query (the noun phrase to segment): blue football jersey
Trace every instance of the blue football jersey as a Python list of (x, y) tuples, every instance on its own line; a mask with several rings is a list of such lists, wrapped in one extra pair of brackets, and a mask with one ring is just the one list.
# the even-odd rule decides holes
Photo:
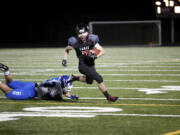
[(49, 87), (53, 87), (54, 86), (58, 83), (59, 84), (61, 84), (61, 88), (65, 91), (69, 90), (70, 91), (72, 87), (72, 82), (71, 82), (67, 84), (67, 82), (69, 78), (69, 76), (65, 75), (64, 75), (60, 77), (55, 77), (47, 80), (41, 83), (38, 83), (39, 86)]
[(68, 91), (69, 91), (72, 86), (72, 82), (68, 83), (67, 82), (69, 78), (69, 76), (65, 75), (64, 76), (58, 77), (56, 77), (52, 78), (40, 83), (37, 83), (36, 92), (37, 90), (37, 95), (38, 97), (44, 99), (42, 98), (48, 99), (46, 98), (51, 99), (61, 99), (62, 94), (67, 92)]

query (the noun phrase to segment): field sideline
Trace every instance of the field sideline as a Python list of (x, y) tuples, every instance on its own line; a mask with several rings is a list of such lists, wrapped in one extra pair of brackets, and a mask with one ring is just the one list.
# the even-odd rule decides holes
[[(71, 93), (79, 96), (80, 97), (79, 101), (72, 101), (65, 98), (64, 101), (57, 101), (37, 100), (37, 99), (22, 101), (15, 101), (7, 99), (1, 91), (0, 94), (0, 135), (5, 135), (9, 134), (18, 135), (24, 134), (31, 135), (42, 135), (46, 134), (53, 135), (57, 135), (61, 134), (66, 135), (148, 135), (175, 135), (180, 134), (180, 52), (180, 47), (126, 47), (112, 48), (106, 47), (106, 54), (102, 57), (96, 60), (96, 69), (103, 77), (103, 79), (110, 94), (119, 96), (119, 100), (116, 102), (111, 104), (107, 102), (101, 92), (96, 88), (96, 81), (93, 85), (89, 85), (78, 82), (73, 83), (73, 88)], [(0, 49), (0, 62), (8, 65), (15, 80), (39, 82), (56, 76), (76, 74), (80, 75), (77, 65), (78, 61), (73, 50), (68, 57), (68, 66), (65, 68), (60, 65), (63, 58), (63, 54), (64, 48), (35, 48), (17, 49), (13, 49)], [(0, 72), (0, 81), (4, 82), (3, 72)]]

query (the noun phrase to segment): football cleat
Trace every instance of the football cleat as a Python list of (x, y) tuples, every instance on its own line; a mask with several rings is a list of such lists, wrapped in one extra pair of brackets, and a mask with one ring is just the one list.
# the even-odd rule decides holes
[(9, 67), (1, 63), (0, 64), (0, 70), (4, 72), (5, 72), (9, 70)]
[(118, 100), (118, 97), (113, 96), (109, 96), (109, 98), (107, 100), (111, 102), (116, 102), (114, 101)]

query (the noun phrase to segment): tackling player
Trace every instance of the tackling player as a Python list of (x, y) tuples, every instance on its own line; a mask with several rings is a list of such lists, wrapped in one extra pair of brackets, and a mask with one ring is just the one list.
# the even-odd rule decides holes
[[(70, 50), (74, 49), (79, 60), (79, 66), (78, 66), (80, 74), (81, 73), (85, 75), (83, 76), (76, 76), (72, 75), (70, 81), (79, 81), (84, 82), (88, 84), (92, 84), (95, 79), (98, 84), (98, 87), (107, 99), (109, 101), (115, 102), (118, 98), (119, 97), (111, 96), (108, 92), (104, 84), (102, 76), (97, 73), (95, 67), (95, 59), (96, 59), (102, 56), (105, 52), (103, 48), (99, 43), (99, 39), (97, 35), (91, 34), (89, 34), (89, 30), (87, 26), (86, 25), (81, 23), (82, 24), (77, 25), (76, 29), (77, 37), (70, 37), (68, 40), (68, 45), (65, 49), (64, 56), (62, 63), (63, 66), (67, 66), (67, 57)], [(98, 53), (94, 53), (96, 52), (92, 51), (94, 48), (100, 52)]]
[(70, 77), (65, 75), (60, 77), (56, 77), (39, 83), (30, 82), (14, 81), (11, 74), (10, 75), (9, 67), (1, 63), (0, 64), (0, 70), (4, 72), (4, 76), (6, 81), (6, 84), (0, 81), (0, 89), (3, 91), (7, 98), (15, 100), (26, 100), (31, 99), (36, 97), (40, 99), (58, 100), (62, 100), (62, 96), (63, 94), (67, 97), (71, 99), (75, 99), (78, 100), (78, 96), (74, 95), (71, 95), (70, 92), (69, 92), (72, 87), (72, 83), (67, 83), (67, 82), (70, 78)]

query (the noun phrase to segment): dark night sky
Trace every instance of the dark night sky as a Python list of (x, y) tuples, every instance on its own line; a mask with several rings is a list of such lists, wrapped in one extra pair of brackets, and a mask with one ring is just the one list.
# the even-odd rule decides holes
[(152, 20), (156, 19), (155, 15), (154, 2), (153, 0), (135, 1), (129, 0), (131, 1), (126, 1), (122, 3), (110, 3), (110, 1), (104, 1), (105, 5), (96, 3), (92, 1), (77, 2), (77, 1), (73, 2), (69, 1), (63, 4), (51, 3), (40, 4), (32, 3), (21, 3), (19, 6), (16, 2), (16, 5), (11, 4), (1, 5), (0, 13), (1, 17), (0, 34), (1, 32), (0, 44), (13, 43), (29, 43), (52, 42), (58, 42), (64, 44), (67, 42), (67, 38), (75, 34), (74, 32), (74, 28), (78, 23), (82, 22), (87, 23), (90, 21), (107, 21), (142, 20)]

